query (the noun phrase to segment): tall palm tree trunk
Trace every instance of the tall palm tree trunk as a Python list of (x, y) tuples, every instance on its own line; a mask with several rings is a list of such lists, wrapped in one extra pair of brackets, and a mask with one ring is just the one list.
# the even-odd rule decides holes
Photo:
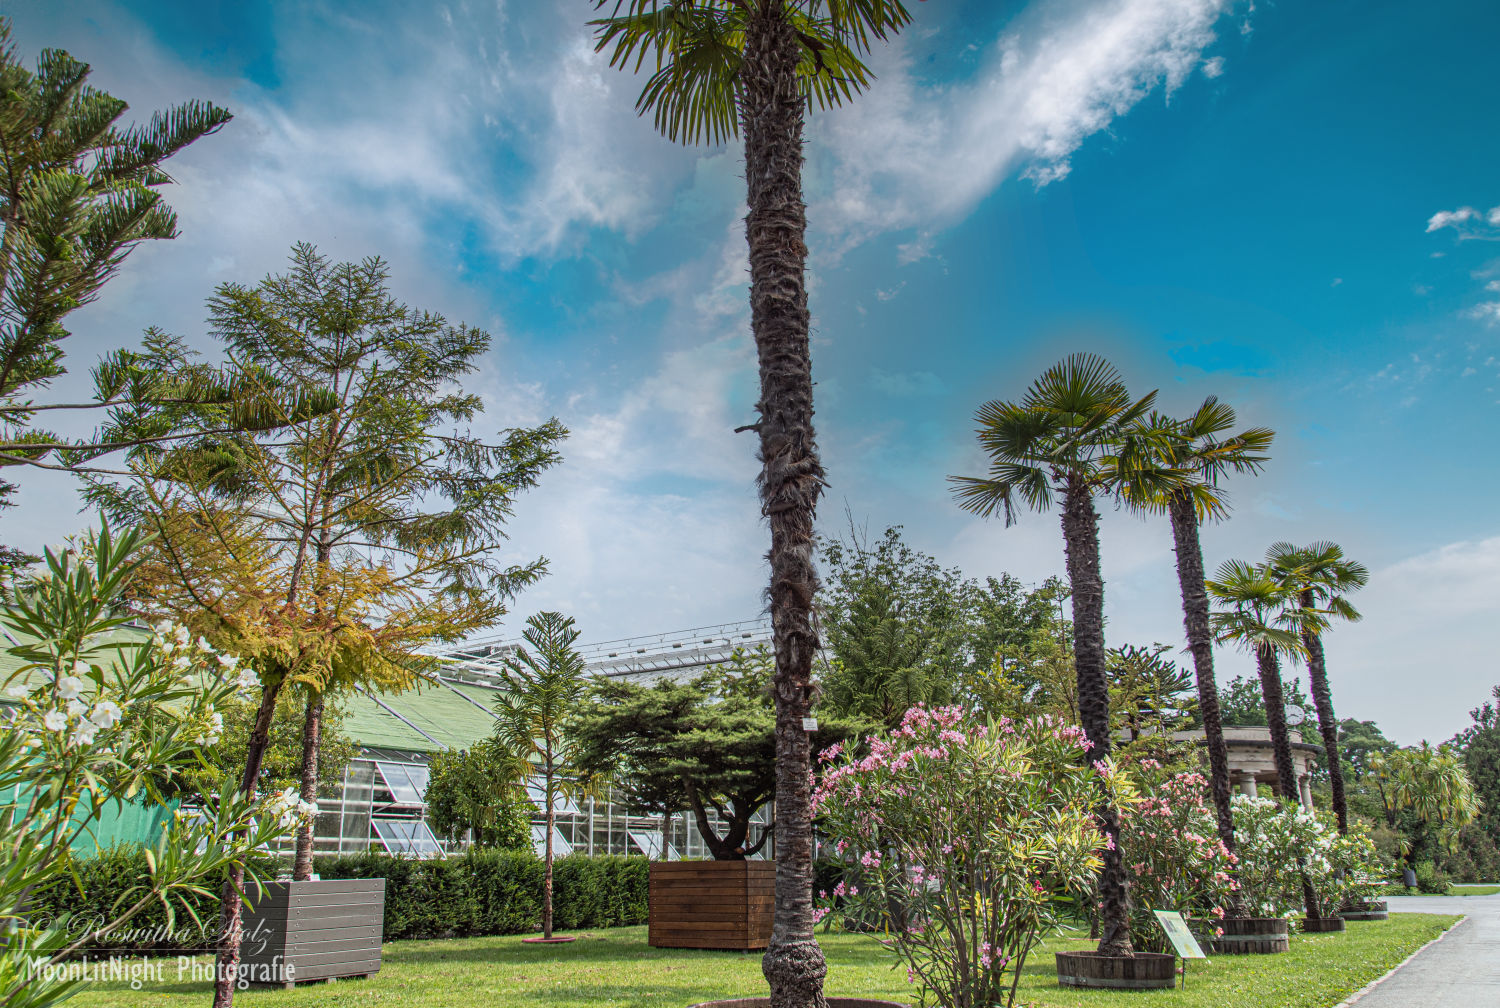
[[(1320, 636), (1310, 630), (1304, 629), (1301, 636), (1307, 651), (1307, 666), (1309, 674), (1309, 688), (1314, 701), (1329, 774), (1333, 808), (1340, 834), (1348, 833), (1348, 821), (1344, 782), (1338, 739), (1338, 725), (1331, 699), (1331, 690), (1327, 677), (1325, 655)], [(1301, 592), (1299, 601), (1303, 608), (1312, 609), (1316, 601), (1310, 588)]]
[[(304, 801), (316, 804), (319, 790), (319, 753), (325, 702), (324, 693), (308, 685), (308, 697), (305, 713), (303, 747), (301, 761), (300, 798)], [(299, 827), (292, 876), (294, 880), (305, 881), (311, 879), (316, 817)]]
[[(1235, 847), (1227, 750), (1224, 737), (1213, 662), (1213, 643), (1197, 514), (1192, 500), (1187, 494), (1175, 494), (1171, 500), (1169, 510), (1173, 533), (1186, 636), (1194, 664), (1199, 704), (1209, 762), (1211, 791), (1220, 841), (1233, 854)], [(1234, 903), (1240, 902), (1236, 891)]]
[[(242, 907), (244, 872), (242, 865), (230, 869), (221, 891), (220, 927), (217, 950), (213, 1008), (232, 1008), (233, 996), (237, 980), (243, 930)], [(269, 742), (269, 735), (278, 695), (284, 679), (277, 677), (263, 688), (261, 701), (247, 746), (246, 764), (240, 783), (240, 791), (253, 797)]]
[(813, 559), (813, 522), (825, 479), (815, 445), (805, 266), (805, 210), (801, 187), (804, 100), (797, 85), (798, 39), (781, 3), (758, 4), (747, 25), (741, 105), (746, 164), (751, 316), (761, 379), (759, 406), (760, 501), (771, 531), (769, 600), (776, 660), (776, 821), (777, 859), (774, 926), (762, 968), (770, 988), (772, 1008), (825, 1008), (822, 987), (827, 965), (813, 935), (810, 743), (802, 722), (810, 710), (812, 661), (818, 643), (811, 619), (817, 580)]
[[(1112, 746), (1103, 616), (1103, 586), (1099, 555), (1098, 520), (1089, 486), (1077, 475), (1070, 475), (1065, 494), (1062, 521), (1073, 609), (1074, 656), (1079, 708), (1083, 728), (1093, 746), (1084, 758), (1097, 761), (1108, 757)], [(1118, 811), (1108, 800), (1095, 809), (1106, 844), (1098, 880), (1101, 907), (1099, 953), (1105, 955), (1130, 955), (1134, 953), (1129, 930), (1129, 882), (1125, 868)]]
[[(1285, 717), (1285, 704), (1278, 661), (1275, 651), (1267, 644), (1256, 648), (1257, 666), (1277, 770), (1276, 795), (1284, 803), (1301, 804), (1293, 759), (1289, 732)], [(1321, 916), (1316, 898), (1304, 866), (1304, 859), (1299, 854), (1298, 867), (1305, 907), (1306, 917), (1316, 920)]]

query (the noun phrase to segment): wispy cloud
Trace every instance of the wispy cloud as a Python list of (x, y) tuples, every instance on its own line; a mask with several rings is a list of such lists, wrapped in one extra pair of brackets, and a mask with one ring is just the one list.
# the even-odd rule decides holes
[[(817, 120), (819, 134), (835, 157), (831, 190), (813, 207), (813, 216), (847, 247), (883, 231), (916, 228), (927, 231), (955, 221), (1015, 172), (1041, 187), (1069, 175), (1072, 156), (1089, 137), (1109, 127), (1155, 90), (1170, 97), (1198, 69), (1211, 78), (1224, 73), (1223, 57), (1205, 58), (1205, 51), (1216, 42), (1220, 20), (1240, 5), (1230, 0), (1057, 0), (1039, 5), (987, 46), (978, 70), (967, 80), (942, 86), (919, 80), (915, 39), (901, 39), (875, 55), (876, 84), (855, 103)], [(901, 250), (904, 261), (919, 258), (927, 246), (921, 237)]]

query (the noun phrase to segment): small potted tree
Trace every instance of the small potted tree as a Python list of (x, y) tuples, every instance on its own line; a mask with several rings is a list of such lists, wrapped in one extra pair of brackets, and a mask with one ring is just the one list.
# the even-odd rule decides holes
[[(765, 650), (735, 653), (731, 660), (683, 683), (664, 679), (649, 685), (610, 679), (599, 679), (570, 728), (580, 747), (579, 768), (584, 772), (608, 776), (630, 804), (655, 810), (683, 808), (692, 816), (712, 861), (653, 861), (649, 879), (649, 942), (652, 946), (745, 950), (765, 948), (771, 934), (775, 862), (752, 859), (774, 841), (768, 829), (752, 837), (755, 813), (775, 795), (775, 710), (768, 690), (774, 668)], [(842, 723), (826, 723), (812, 731), (814, 745), (829, 745), (848, 734)]]

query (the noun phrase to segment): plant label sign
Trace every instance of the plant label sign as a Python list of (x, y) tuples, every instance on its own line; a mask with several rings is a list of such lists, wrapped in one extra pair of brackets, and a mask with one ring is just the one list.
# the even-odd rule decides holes
[(1153, 913), (1178, 956), (1184, 959), (1203, 959), (1207, 958), (1189, 928), (1186, 921), (1179, 912), (1155, 910)]

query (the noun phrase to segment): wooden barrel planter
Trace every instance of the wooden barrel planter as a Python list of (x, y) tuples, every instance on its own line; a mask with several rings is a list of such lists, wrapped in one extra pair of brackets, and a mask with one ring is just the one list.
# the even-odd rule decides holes
[(1063, 986), (1140, 989), (1174, 988), (1176, 975), (1176, 955), (1155, 953), (1136, 953), (1132, 956), (1105, 956), (1089, 951), (1055, 952), (1058, 981)]
[(1339, 915), (1346, 921), (1376, 921), (1389, 919), (1388, 908), (1385, 900), (1370, 900), (1357, 903), (1339, 911)]
[(1303, 918), (1300, 922), (1300, 928), (1305, 933), (1330, 933), (1343, 932), (1345, 928), (1345, 921), (1340, 915), (1326, 918)]
[(653, 947), (748, 951), (767, 949), (773, 925), (775, 862), (742, 860), (738, 861), (654, 862), (649, 865), (648, 892), (648, 944)]
[(260, 893), (248, 891), (249, 905), (244, 912), (240, 975), (250, 983), (292, 986), (299, 982), (374, 975), (381, 967), (385, 878), (274, 882), (264, 884)]
[[(1226, 918), (1220, 920), (1200, 922), (1199, 927), (1205, 929), (1210, 954), (1266, 954), (1288, 952), (1290, 947), (1288, 922), (1282, 918)], [(1212, 932), (1217, 928), (1223, 928), (1224, 934), (1216, 937)]]

